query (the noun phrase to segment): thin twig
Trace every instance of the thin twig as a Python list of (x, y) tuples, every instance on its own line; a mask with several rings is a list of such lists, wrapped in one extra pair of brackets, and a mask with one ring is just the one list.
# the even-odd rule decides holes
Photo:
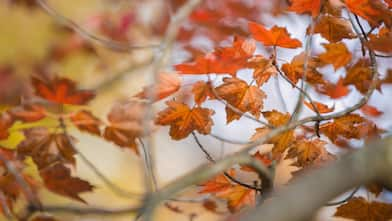
[(37, 4), (48, 14), (61, 23), (67, 27), (71, 28), (73, 30), (86, 40), (95, 42), (101, 45), (116, 51), (125, 52), (136, 50), (140, 50), (156, 48), (160, 45), (155, 44), (139, 45), (134, 45), (127, 43), (123, 43), (116, 41), (111, 40), (107, 38), (97, 36), (89, 32), (73, 21), (69, 19), (61, 14), (54, 8), (48, 4), (46, 0), (36, 0)]
[(137, 193), (125, 190), (114, 183), (99, 170), (83, 153), (79, 151), (73, 143), (69, 136), (67, 128), (64, 122), (63, 118), (59, 118), (60, 126), (60, 127), (63, 131), (65, 136), (73, 149), (78, 155), (80, 158), (103, 183), (115, 194), (120, 197), (126, 198), (141, 197), (142, 197), (142, 194)]
[(326, 203), (325, 206), (335, 206), (345, 203), (354, 197), (354, 196), (360, 188), (361, 187), (356, 187), (348, 196), (341, 200), (333, 202)]
[[(201, 0), (189, 0), (178, 9), (175, 15), (173, 15), (171, 19), (167, 29), (163, 40), (159, 48), (159, 51), (156, 52), (154, 58), (154, 63), (152, 73), (152, 78), (150, 83), (153, 85), (159, 81), (159, 73), (163, 67), (165, 67), (169, 60), (170, 60), (172, 48), (174, 44), (182, 23), (184, 22), (191, 13), (201, 2)], [(154, 109), (151, 103), (149, 107), (146, 111), (144, 119), (144, 130), (145, 134), (149, 134), (148, 138), (145, 145), (147, 156), (151, 164), (147, 167), (152, 169), (146, 173), (146, 182), (147, 188), (149, 192), (157, 190), (157, 187), (153, 184), (158, 182), (153, 180), (156, 176), (154, 175), (155, 171), (154, 162), (154, 155), (152, 151), (155, 146), (155, 140), (152, 131), (148, 122), (154, 118)], [(153, 101), (156, 95), (155, 87), (151, 87), (147, 92), (147, 96), (150, 101)]]
[[(224, 172), (224, 176), (233, 182), (246, 188), (255, 190), (259, 192), (261, 192), (264, 190), (256, 186), (250, 185), (239, 180), (229, 174), (230, 173)], [(211, 155), (204, 147), (201, 143), (197, 136), (196, 136), (195, 132), (192, 132), (192, 135), (199, 148), (200, 148), (205, 155), (208, 160), (212, 163), (215, 163), (216, 161)]]

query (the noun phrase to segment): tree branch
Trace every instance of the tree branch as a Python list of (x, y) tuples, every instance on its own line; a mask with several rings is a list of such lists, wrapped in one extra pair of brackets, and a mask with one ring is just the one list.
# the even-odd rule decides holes
[(301, 178), (295, 181), (285, 189), (280, 192), (273, 198), (267, 201), (262, 205), (254, 209), (244, 216), (241, 220), (248, 221), (259, 221), (262, 216), (264, 221), (301, 221), (310, 219), (317, 209), (323, 206), (325, 202), (331, 199), (353, 187), (375, 181), (385, 181), (389, 183), (392, 179), (390, 175), (390, 171), (392, 167), (392, 136), (372, 144), (353, 153), (345, 156), (330, 165), (318, 170), (313, 171)]

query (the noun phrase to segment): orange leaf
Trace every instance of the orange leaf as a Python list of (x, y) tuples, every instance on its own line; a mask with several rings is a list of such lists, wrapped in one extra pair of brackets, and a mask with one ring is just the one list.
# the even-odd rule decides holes
[(170, 125), (170, 135), (173, 139), (178, 140), (182, 139), (188, 136), (192, 131), (196, 130), (202, 134), (209, 134), (211, 130), (211, 126), (214, 124), (210, 116), (214, 114), (214, 111), (210, 109), (198, 107), (195, 107), (191, 109), (185, 104), (174, 101), (169, 101), (165, 103), (169, 106), (166, 109), (158, 113), (158, 117), (156, 118), (155, 123), (161, 125)]
[[(263, 100), (267, 96), (258, 87), (249, 85), (244, 81), (240, 79), (236, 78), (223, 78), (223, 84), (216, 88), (216, 91), (219, 97), (225, 100), (240, 111), (244, 113), (248, 111), (258, 118), (260, 115), (260, 111), (263, 107)], [(241, 115), (235, 112), (228, 107), (226, 107), (227, 117), (227, 123), (232, 121), (241, 117)]]
[(350, 114), (335, 119), (331, 122), (324, 124), (320, 126), (320, 131), (328, 137), (331, 141), (335, 143), (339, 141), (339, 139), (343, 137), (347, 139), (359, 139), (366, 138), (379, 137), (379, 134), (383, 132), (382, 130), (378, 129), (376, 125), (372, 122), (368, 120), (357, 114)]
[(212, 90), (213, 88), (211, 87), (213, 87), (210, 81), (207, 82), (203, 81), (197, 81), (197, 82), (193, 84), (192, 92), (194, 95), (194, 97), (196, 104), (201, 105), (207, 98), (214, 99), (215, 97), (215, 96)]
[(39, 169), (44, 168), (56, 162), (63, 162), (68, 163), (75, 164), (76, 161), (74, 156), (76, 153), (72, 143), (73, 138), (68, 135), (61, 133), (50, 133), (48, 129), (43, 127), (35, 127), (24, 130), (25, 139), (18, 145), (17, 150), (18, 155), (23, 158), (30, 156)]
[(350, 219), (357, 221), (387, 221), (392, 219), (392, 204), (375, 201), (370, 202), (362, 197), (353, 197), (346, 203), (338, 207), (334, 215), (334, 216), (339, 217)]
[[(313, 101), (313, 103), (317, 109), (319, 113), (323, 114), (325, 113), (329, 113), (333, 111), (334, 109), (334, 107), (329, 108), (328, 106), (319, 102), (317, 102)], [(310, 103), (306, 101), (304, 101), (304, 103), (307, 107), (313, 111), (317, 112), (314, 109), (313, 105)]]
[(101, 123), (101, 121), (93, 115), (90, 111), (82, 110), (72, 114), (70, 118), (73, 123), (76, 127), (82, 131), (84, 131), (100, 136), (101, 132), (99, 127)]
[(387, 27), (391, 27), (392, 23), (392, 13), (382, 1), (378, 0), (346, 0), (345, 2), (349, 10), (355, 14), (356, 14), (367, 20), (372, 27), (378, 27), (383, 21)]
[(369, 116), (376, 117), (377, 117), (383, 114), (383, 112), (378, 110), (376, 107), (369, 105), (365, 104), (367, 105), (362, 106), (360, 110), (365, 114)]
[(80, 179), (76, 177), (72, 177), (70, 169), (59, 163), (47, 168), (40, 171), (40, 174), (43, 180), (46, 187), (51, 191), (58, 194), (77, 200), (81, 202), (86, 203), (79, 195), (80, 193), (93, 191), (93, 186), (86, 181)]
[(351, 53), (347, 48), (345, 44), (341, 42), (336, 43), (324, 44), (323, 45), (324, 47), (327, 51), (319, 55), (320, 61), (326, 64), (331, 64), (334, 66), (335, 70), (340, 69), (338, 68), (343, 67), (346, 65), (350, 62), (352, 58), (352, 54)]
[(261, 42), (266, 46), (277, 46), (285, 48), (297, 48), (302, 46), (302, 43), (297, 39), (291, 38), (289, 33), (288, 33), (286, 28), (275, 26), (268, 30), (263, 26), (254, 22), (249, 22), (248, 25), (250, 32), (251, 32), (254, 39)]
[(384, 27), (379, 31), (378, 35), (369, 35), (370, 39), (367, 43), (367, 46), (371, 49), (377, 51), (379, 51), (385, 53), (392, 53), (392, 32), (388, 29)]
[(345, 79), (344, 79), (342, 84), (347, 85), (351, 84), (355, 86), (357, 90), (363, 94), (367, 93), (371, 84), (372, 84), (373, 74), (371, 67), (370, 61), (367, 59), (360, 59), (356, 64), (350, 67), (347, 71), (347, 73)]
[[(212, 179), (209, 180), (201, 185), (201, 191), (200, 189), (199, 193), (216, 193), (220, 192), (225, 191), (231, 188), (233, 185), (230, 181), (224, 174), (219, 174), (221, 175), (216, 176)], [(235, 171), (232, 169), (227, 172), (231, 177), (235, 176)]]
[(119, 146), (129, 148), (138, 153), (136, 139), (144, 135), (144, 129), (143, 124), (145, 113), (147, 107), (146, 103), (131, 101), (133, 102), (122, 102), (114, 105), (108, 115), (109, 126), (105, 127), (104, 135), (105, 139), (113, 142)]
[(348, 87), (343, 84), (343, 79), (341, 78), (340, 77), (338, 81), (336, 84), (330, 83), (329, 82), (325, 84), (321, 85), (317, 85), (316, 90), (320, 93), (324, 94), (330, 97), (330, 98), (337, 99), (346, 96), (350, 91), (348, 88)]
[[(282, 69), (285, 74), (288, 78), (293, 84), (297, 84), (299, 80), (303, 78), (303, 75), (305, 71), (304, 69), (305, 57), (305, 53), (303, 52), (294, 57), (291, 62), (292, 63), (287, 63), (282, 65)], [(323, 78), (322, 74), (318, 72), (316, 68), (320, 65), (319, 61), (315, 58), (309, 57), (308, 59), (308, 63), (306, 75), (306, 81), (310, 83), (311, 84), (325, 84), (326, 82)]]
[(307, 13), (311, 13), (312, 17), (317, 17), (315, 16), (319, 15), (321, 5), (323, 1), (324, 0), (290, 0), (291, 4), (288, 10), (291, 11), (295, 12), (299, 14)]
[[(340, 41), (345, 38), (350, 39), (354, 38), (356, 36), (355, 35), (352, 29), (350, 22), (342, 18), (337, 17), (329, 15), (325, 15), (320, 18), (318, 23), (316, 24), (314, 29), (314, 33), (320, 33), (322, 37), (326, 39), (330, 42), (336, 43), (336, 42)], [(310, 29), (308, 29), (308, 34), (310, 31)]]
[(33, 76), (32, 81), (36, 94), (41, 97), (49, 101), (57, 103), (66, 104), (81, 105), (85, 104), (89, 101), (95, 96), (93, 92), (85, 90), (77, 90), (75, 82), (68, 79), (56, 77), (50, 81), (44, 81)]
[(35, 104), (28, 104), (26, 105), (20, 106), (13, 108), (9, 111), (10, 115), (16, 120), (19, 120), (25, 122), (34, 122), (42, 119), (46, 116), (46, 112), (45, 108), (39, 105)]
[(227, 200), (229, 211), (233, 213), (238, 211), (244, 207), (245, 206), (255, 206), (256, 198), (256, 190), (247, 188), (240, 185), (236, 185), (224, 191), (220, 192), (215, 195), (218, 197)]
[(211, 73), (216, 74), (229, 74), (235, 76), (237, 71), (244, 68), (246, 64), (248, 58), (252, 56), (256, 48), (254, 40), (245, 40), (239, 37), (235, 37), (233, 43), (231, 47), (224, 47), (218, 48), (212, 53), (208, 54), (203, 57), (198, 57), (194, 62), (190, 63), (181, 64), (175, 65), (175, 69), (181, 73), (179, 74), (207, 74)]
[(144, 99), (149, 99), (148, 95), (149, 91), (153, 89), (155, 94), (153, 97), (154, 97), (154, 101), (157, 101), (167, 97), (171, 95), (180, 89), (181, 84), (181, 80), (179, 76), (175, 73), (159, 73), (158, 78), (158, 82), (152, 86), (144, 87), (142, 92), (140, 92), (133, 96)]
[(287, 153), (286, 158), (296, 158), (296, 162), (292, 165), (299, 167), (307, 167), (312, 165), (314, 161), (316, 161), (325, 151), (325, 146), (326, 142), (318, 139), (313, 139), (315, 140), (301, 140), (297, 141), (292, 145), (289, 148)]
[[(247, 205), (254, 206), (255, 204), (256, 191), (231, 182), (224, 174), (221, 174), (201, 185), (202, 189), (198, 193), (211, 193), (219, 198), (227, 200), (229, 210), (232, 212), (235, 212), (239, 210), (243, 207)], [(233, 169), (228, 171), (228, 173), (231, 177), (235, 177), (235, 172)]]
[[(276, 159), (280, 157), (293, 141), (295, 141), (294, 130), (290, 130), (288, 131), (280, 134), (270, 139), (266, 142), (274, 145), (273, 150), (272, 148), (273, 159)], [(288, 113), (284, 114), (279, 112), (275, 110), (271, 110), (273, 111), (269, 111), (263, 112), (263, 115), (272, 126), (277, 127), (282, 126), (288, 123), (290, 119), (290, 114)], [(252, 136), (251, 140), (256, 140), (268, 133), (269, 129), (267, 128), (257, 128), (256, 133)]]
[(248, 67), (254, 69), (253, 76), (253, 77), (256, 81), (256, 82), (259, 87), (261, 86), (269, 80), (271, 76), (273, 76), (277, 74), (277, 72), (276, 68), (272, 65), (272, 61), (261, 56), (256, 56), (254, 57), (248, 61)]

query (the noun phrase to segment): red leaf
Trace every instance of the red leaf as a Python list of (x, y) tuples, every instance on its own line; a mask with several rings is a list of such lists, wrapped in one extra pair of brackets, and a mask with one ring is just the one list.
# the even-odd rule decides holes
[(378, 110), (376, 107), (369, 105), (365, 104), (367, 105), (362, 106), (360, 110), (365, 114), (369, 116), (376, 117), (378, 117), (383, 114), (383, 112)]
[(320, 12), (320, 8), (323, 0), (290, 0), (291, 4), (288, 10), (291, 11), (297, 12), (298, 14), (309, 13), (313, 16), (311, 17), (316, 17)]
[(302, 46), (302, 42), (297, 39), (291, 38), (289, 33), (288, 33), (286, 28), (278, 27), (279, 26), (274, 26), (269, 30), (268, 30), (263, 26), (254, 22), (249, 22), (248, 26), (250, 31), (255, 39), (258, 41), (262, 42), (265, 46), (277, 46), (285, 48), (297, 48)]
[(72, 114), (70, 118), (74, 125), (79, 129), (99, 136), (101, 133), (99, 126), (101, 125), (101, 121), (93, 115), (90, 111), (82, 110)]
[(189, 108), (186, 104), (173, 101), (169, 101), (165, 103), (169, 106), (166, 109), (158, 113), (155, 123), (161, 125), (170, 125), (170, 135), (173, 139), (178, 140), (182, 139), (188, 136), (192, 131), (196, 130), (202, 134), (208, 134), (210, 133), (213, 122), (211, 117), (214, 113), (214, 111), (210, 109), (198, 107)]
[(84, 192), (90, 192), (93, 190), (93, 186), (86, 181), (76, 177), (71, 176), (71, 170), (59, 163), (56, 164), (46, 168), (40, 171), (40, 174), (43, 180), (46, 187), (51, 191), (58, 194), (77, 200), (81, 202), (85, 203), (87, 202), (78, 195)]
[(149, 91), (153, 89), (155, 94), (154, 95), (154, 101), (157, 101), (167, 97), (171, 95), (180, 89), (181, 84), (181, 80), (177, 74), (175, 73), (160, 73), (158, 76), (158, 82), (152, 86), (144, 87), (142, 92), (139, 93), (133, 96), (144, 99), (149, 99), (148, 95)]
[(75, 82), (65, 78), (56, 77), (50, 81), (44, 81), (36, 77), (32, 77), (32, 82), (35, 89), (36, 94), (41, 97), (49, 101), (62, 104), (82, 105), (93, 99), (95, 95), (92, 91), (82, 90), (77, 90)]
[(9, 111), (10, 115), (16, 120), (19, 120), (25, 122), (34, 122), (43, 119), (45, 116), (46, 118), (46, 112), (45, 108), (39, 105), (35, 104), (31, 104), (29, 105), (25, 105), (13, 108)]
[[(318, 112), (322, 114), (327, 113), (329, 113), (333, 111), (334, 109), (334, 107), (331, 107), (331, 108), (326, 105), (319, 102), (317, 102), (313, 101), (314, 106), (317, 108)], [(306, 106), (313, 111), (315, 111), (316, 112), (312, 104), (306, 101), (304, 101), (305, 106)]]

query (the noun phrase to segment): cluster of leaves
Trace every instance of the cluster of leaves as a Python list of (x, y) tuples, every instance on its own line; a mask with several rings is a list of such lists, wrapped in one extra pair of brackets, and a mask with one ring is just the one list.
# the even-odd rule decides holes
[[(307, 36), (318, 35), (329, 43), (322, 44), (326, 51), (311, 56), (304, 42), (292, 36), (285, 27), (277, 26), (268, 27), (256, 22), (261, 9), (236, 0), (218, 1), (206, 1), (190, 15), (189, 26), (183, 27), (177, 39), (191, 55), (191, 60), (174, 66), (175, 71), (160, 72), (156, 84), (147, 86), (130, 101), (120, 102), (113, 106), (104, 122), (85, 107), (96, 95), (91, 91), (77, 89), (76, 83), (68, 79), (55, 76), (32, 76), (31, 81), (35, 96), (19, 105), (14, 105), (2, 110), (0, 117), (0, 141), (8, 140), (13, 133), (23, 133), (23, 139), (13, 147), (0, 146), (0, 166), (3, 170), (0, 179), (0, 201), (7, 203), (2, 207), (3, 213), (14, 212), (14, 203), (23, 194), (28, 201), (33, 200), (21, 184), (17, 174), (21, 175), (33, 193), (38, 191), (42, 183), (45, 188), (55, 193), (86, 204), (80, 194), (93, 191), (93, 184), (72, 175), (71, 171), (75, 168), (78, 151), (75, 145), (76, 139), (67, 131), (72, 127), (114, 143), (120, 147), (127, 148), (138, 154), (138, 145), (142, 138), (153, 132), (145, 129), (158, 125), (171, 127), (169, 134), (173, 140), (181, 140), (197, 133), (204, 135), (210, 134), (214, 124), (214, 113), (220, 111), (218, 105), (206, 108), (206, 102), (214, 100), (225, 104), (226, 125), (247, 117), (261, 124), (254, 132), (250, 142), (258, 140), (276, 128), (285, 127), (296, 118), (295, 114), (275, 109), (267, 110), (263, 106), (266, 99), (273, 99), (264, 89), (273, 77), (281, 78), (306, 97), (303, 105), (318, 116), (333, 116), (335, 108), (313, 100), (299, 84), (309, 84), (317, 96), (327, 98), (336, 102), (356, 91), (365, 96), (374, 87), (381, 91), (381, 85), (392, 83), (392, 71), (388, 70), (383, 79), (378, 74), (374, 62), (366, 51), (377, 52), (379, 56), (390, 56), (392, 52), (392, 2), (388, 0), (347, 0), (343, 2), (330, 0), (291, 0), (288, 11), (300, 14), (309, 14), (312, 18), (312, 24), (307, 30)], [(292, 175), (297, 176), (307, 169), (321, 166), (337, 157), (326, 149), (330, 146), (350, 148), (351, 139), (366, 141), (380, 137), (383, 132), (371, 119), (383, 115), (375, 106), (364, 105), (354, 113), (350, 112), (344, 115), (317, 121), (312, 125), (302, 125), (279, 134), (265, 142), (274, 146), (268, 155), (260, 151), (251, 154), (253, 158), (272, 170), (276, 164), (288, 160), (300, 170)], [(253, 206), (267, 194), (258, 180), (251, 184), (240, 181), (243, 176), (256, 177), (254, 169), (243, 165), (237, 165), (229, 170), (200, 185), (198, 194), (209, 194), (225, 202), (226, 208), (233, 213), (247, 206)], [(392, 218), (391, 205), (376, 201), (368, 201), (361, 197), (355, 197), (337, 208), (336, 216), (360, 220), (387, 220)], [(128, 41), (127, 34), (134, 21), (134, 15), (126, 12), (114, 26), (105, 26), (104, 21), (109, 17), (101, 16), (96, 18), (97, 27), (104, 35), (121, 42)], [(353, 24), (341, 13), (344, 7), (358, 18), (358, 23), (366, 21), (371, 29), (360, 37), (353, 29)], [(216, 46), (211, 52), (207, 53), (188, 43), (199, 34), (209, 36)], [(90, 48), (79, 39), (71, 39), (65, 47), (60, 46), (53, 53), (60, 59), (69, 53), (71, 49)], [(357, 57), (347, 45), (347, 40), (364, 38), (362, 57)], [(151, 104), (166, 99), (166, 107), (157, 113), (152, 122), (146, 114)], [(182, 93), (190, 86), (182, 81), (189, 75), (202, 79), (191, 84), (191, 100), (181, 99)], [(293, 57), (290, 62), (282, 62), (279, 53), (303, 47), (304, 51)], [(326, 79), (327, 73), (322, 73), (322, 68), (331, 65), (336, 73), (342, 73), (337, 83)], [(30, 159), (34, 162), (38, 173), (37, 178), (23, 171)], [(207, 210), (218, 213), (216, 202), (210, 198), (202, 204)], [(269, 56), (256, 53), (257, 43), (268, 50)], [(174, 12), (184, 1), (171, 0), (170, 3)], [(368, 188), (376, 197), (383, 191), (382, 187)], [(229, 37), (233, 37), (231, 45), (219, 45)], [(248, 69), (248, 77), (238, 73)], [(42, 122), (52, 122), (54, 126), (47, 126)], [(156, 27), (157, 34), (165, 24)], [(168, 204), (169, 209), (182, 211)], [(219, 80), (211, 80), (214, 75)], [(46, 220), (39, 217), (35, 220)]]
[[(267, 134), (271, 129), (287, 125), (292, 119), (292, 115), (275, 110), (265, 111), (262, 104), (268, 96), (263, 90), (263, 85), (268, 83), (272, 76), (280, 76), (288, 81), (296, 91), (298, 82), (305, 81), (313, 87), (315, 91), (336, 101), (350, 94), (349, 86), (353, 86), (359, 93), (366, 95), (374, 81), (379, 91), (381, 85), (389, 83), (390, 70), (384, 79), (380, 79), (369, 58), (365, 56), (358, 58), (349, 50), (345, 41), (358, 38), (349, 20), (342, 16), (342, 7), (346, 6), (349, 12), (361, 17), (368, 22), (374, 33), (378, 29), (378, 34), (366, 34), (366, 47), (371, 50), (386, 54), (390, 53), (390, 44), (384, 43), (391, 40), (390, 24), (391, 20), (390, 2), (372, 1), (346, 1), (345, 5), (337, 4), (332, 1), (316, 1), (294, 0), (288, 10), (299, 14), (308, 13), (314, 18), (314, 27), (308, 27), (308, 35), (319, 34), (329, 43), (322, 44), (326, 51), (315, 56), (309, 56), (302, 52), (292, 58), (291, 62), (281, 64), (278, 60), (278, 48), (295, 49), (304, 46), (301, 41), (290, 36), (285, 27), (274, 26), (269, 28), (254, 22), (249, 22), (248, 26), (252, 39), (235, 36), (231, 46), (217, 47), (212, 52), (198, 55), (191, 62), (175, 65), (176, 73), (164, 73), (157, 85), (146, 88), (138, 97), (148, 99), (146, 91), (151, 88), (157, 93), (150, 96), (156, 101), (164, 98), (182, 89), (177, 75), (207, 75), (209, 79), (195, 82), (192, 87), (193, 101), (191, 105), (175, 99), (166, 102), (168, 108), (158, 113), (155, 123), (170, 126), (170, 136), (176, 140), (183, 139), (194, 131), (204, 134), (210, 134), (213, 123), (212, 115), (217, 111), (202, 106), (206, 100), (219, 100), (225, 103), (226, 119), (227, 125), (247, 114), (257, 121), (261, 116), (267, 121), (266, 126), (258, 128), (251, 139), (256, 140)], [(351, 113), (335, 118), (331, 121), (316, 123), (316, 130), (306, 126), (286, 131), (270, 139), (267, 143), (273, 144), (271, 155), (262, 156), (258, 153), (254, 157), (266, 165), (265, 159), (279, 162), (285, 159), (294, 159), (293, 165), (303, 169), (320, 166), (336, 157), (326, 149), (327, 144), (333, 144), (339, 147), (349, 147), (349, 139), (366, 140), (378, 138), (384, 131), (366, 117), (378, 117), (383, 113), (371, 105), (365, 105), (360, 109), (365, 115)], [(230, 171), (230, 175), (220, 175), (202, 185), (201, 194), (209, 193), (226, 201), (230, 211), (234, 212), (246, 205), (254, 205), (257, 193), (257, 187), (251, 188), (234, 182), (229, 177), (235, 177), (235, 171)], [(319, 102), (310, 100), (304, 102), (305, 106), (318, 114), (331, 114), (335, 109)], [(343, 69), (345, 74), (335, 83), (326, 79), (320, 68), (331, 64), (335, 71)], [(255, 53), (257, 40), (265, 47), (273, 49), (269, 58)], [(252, 80), (248, 82), (237, 75), (240, 70), (253, 69)], [(221, 85), (211, 80), (211, 76), (224, 75)], [(248, 168), (241, 166), (240, 170), (249, 172)], [(166, 82), (170, 78), (174, 80), (170, 83)], [(320, 134), (324, 137), (314, 138)], [(336, 216), (343, 216), (339, 212)]]

